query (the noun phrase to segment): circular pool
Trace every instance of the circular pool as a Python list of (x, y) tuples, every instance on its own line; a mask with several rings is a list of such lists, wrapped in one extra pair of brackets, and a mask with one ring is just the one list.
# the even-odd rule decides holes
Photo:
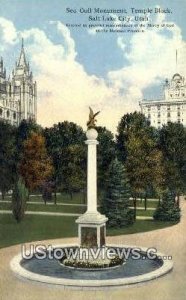
[[(80, 287), (95, 287), (114, 286), (134, 284), (154, 279), (167, 273), (172, 269), (173, 265), (172, 261), (168, 259), (164, 260), (165, 256), (161, 253), (157, 253), (152, 258), (147, 255), (149, 249), (142, 247), (138, 253), (138, 257), (133, 255), (131, 250), (136, 248), (135, 246), (123, 245), (107, 245), (108, 249), (119, 249), (121, 252), (123, 248), (127, 254), (127, 249), (130, 249), (130, 253), (124, 263), (114, 268), (90, 269), (83, 269), (69, 268), (61, 264), (58, 259), (51, 259), (47, 257), (44, 259), (39, 259), (34, 256), (30, 259), (23, 259), (20, 253), (11, 261), (11, 269), (18, 275), (27, 279), (44, 283), (58, 285)], [(76, 245), (61, 245), (53, 247), (62, 249), (66, 248), (77, 247)]]

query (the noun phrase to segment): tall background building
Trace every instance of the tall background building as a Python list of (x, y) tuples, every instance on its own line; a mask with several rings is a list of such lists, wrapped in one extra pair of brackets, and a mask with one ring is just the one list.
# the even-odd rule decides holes
[(141, 111), (149, 120), (152, 126), (158, 128), (162, 127), (163, 124), (167, 124), (169, 122), (177, 122), (182, 124), (186, 127), (186, 85), (184, 77), (177, 73), (173, 75), (171, 80), (166, 79), (164, 86), (164, 97), (161, 99), (147, 100), (145, 99), (140, 102)]
[(33, 81), (33, 76), (30, 70), (29, 64), (26, 59), (24, 48), (23, 39), (22, 44), (20, 55), (14, 70), (13, 69), (12, 74), (7, 80), (6, 74), (6, 70), (4, 66), (3, 60), (1, 57), (0, 64), (0, 119), (5, 120), (13, 125), (18, 126), (20, 122), (24, 119), (26, 120), (30, 119), (36, 121), (37, 111), (37, 87), (36, 82)]

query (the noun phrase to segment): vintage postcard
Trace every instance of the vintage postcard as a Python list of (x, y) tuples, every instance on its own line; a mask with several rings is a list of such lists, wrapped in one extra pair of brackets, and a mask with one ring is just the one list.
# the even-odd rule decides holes
[(186, 234), (186, 68), (186, 2), (182, 0), (130, 0), (52, 0), (0, 0), (0, 300), (36, 300), (79, 299), (182, 300), (186, 299)]

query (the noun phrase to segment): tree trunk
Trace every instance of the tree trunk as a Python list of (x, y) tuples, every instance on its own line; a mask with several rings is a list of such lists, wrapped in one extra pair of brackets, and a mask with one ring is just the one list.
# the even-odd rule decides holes
[(180, 206), (180, 196), (181, 195), (177, 194), (177, 204), (179, 208)]
[(6, 194), (3, 190), (2, 193), (2, 200), (6, 199), (5, 198), (5, 194)]
[(147, 209), (147, 197), (146, 195), (144, 201), (145, 199), (145, 204), (144, 202), (145, 206), (145, 212)]
[(70, 198), (72, 201), (73, 197), (73, 194), (71, 190), (69, 192)]
[(136, 197), (133, 198), (134, 208), (134, 220), (136, 220), (136, 206), (137, 208), (136, 201), (137, 203)]
[(54, 196), (54, 203), (56, 206), (57, 202), (57, 190), (56, 185), (55, 183)]
[(86, 204), (86, 189), (84, 189), (83, 192), (83, 203)]

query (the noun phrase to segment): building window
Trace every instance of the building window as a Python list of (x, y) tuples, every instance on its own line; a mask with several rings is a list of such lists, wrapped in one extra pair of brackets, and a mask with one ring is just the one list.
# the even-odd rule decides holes
[(13, 115), (14, 121), (16, 118), (16, 113), (14, 111)]
[(170, 112), (167, 113), (167, 114), (168, 119), (169, 118), (171, 117)]
[(160, 119), (161, 115), (160, 112), (158, 112), (158, 116)]
[(8, 112), (7, 110), (7, 118), (9, 118), (10, 114), (9, 110)]
[(170, 111), (170, 106), (169, 107), (168, 105), (167, 110)]
[(3, 112), (2, 108), (0, 108), (0, 116), (2, 116)]
[(179, 113), (178, 111), (177, 116), (180, 117), (180, 112)]

